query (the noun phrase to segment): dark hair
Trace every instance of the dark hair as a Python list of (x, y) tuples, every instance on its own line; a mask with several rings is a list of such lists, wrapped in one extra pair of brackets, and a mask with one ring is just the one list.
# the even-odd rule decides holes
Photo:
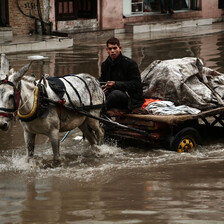
[(116, 37), (111, 37), (111, 38), (107, 40), (106, 45), (107, 47), (108, 45), (108, 44), (120, 46), (120, 42), (119, 39), (115, 38)]

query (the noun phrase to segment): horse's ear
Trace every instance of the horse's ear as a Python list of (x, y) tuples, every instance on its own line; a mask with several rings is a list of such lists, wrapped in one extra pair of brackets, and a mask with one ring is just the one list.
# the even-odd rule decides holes
[(13, 74), (14, 74), (15, 70), (14, 72), (14, 68), (11, 68), (9, 72), (9, 76)]
[(9, 62), (5, 54), (1, 54), (1, 64), (0, 75), (0, 79), (4, 79), (9, 72)]
[(28, 64), (27, 64), (23, 67), (17, 72), (14, 72), (10, 77), (10, 81), (14, 83), (15, 84), (19, 82), (24, 74), (27, 72), (32, 63), (32, 61)]

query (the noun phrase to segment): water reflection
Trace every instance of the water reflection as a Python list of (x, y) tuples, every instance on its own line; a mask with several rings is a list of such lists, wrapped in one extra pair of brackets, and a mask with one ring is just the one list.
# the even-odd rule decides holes
[[(162, 60), (185, 57), (198, 57), (202, 59), (206, 65), (208, 67), (224, 73), (223, 62), (224, 34), (215, 34), (198, 37), (186, 38), (178, 39), (174, 39), (147, 41), (148, 40), (129, 42), (133, 40), (129, 37), (121, 39), (121, 41), (123, 48), (123, 54), (134, 59), (138, 64), (141, 71), (143, 71), (149, 64), (155, 60)], [(76, 45), (71, 51), (71, 49), (54, 52), (38, 52), (42, 55), (50, 58), (42, 62), (35, 62), (32, 66), (29, 72), (35, 74), (38, 78), (45, 73), (50, 74), (50, 76), (60, 76), (67, 74), (88, 73), (98, 78), (100, 74), (100, 66), (103, 60), (105, 60), (107, 56), (104, 45), (95, 43), (83, 45)], [(32, 55), (25, 53), (17, 55), (8, 55), (11, 66), (18, 70), (19, 68), (27, 63), (27, 56)]]
[[(4, 176), (1, 178), (0, 191), (1, 200), (0, 205), (1, 210), (0, 215), (0, 221), (3, 222), (10, 220), (14, 223), (24, 223), (28, 222), (43, 223), (67, 223), (108, 223), (154, 223), (158, 222), (165, 223), (194, 223), (198, 221), (207, 223), (210, 222), (220, 223), (223, 218), (223, 199), (222, 195), (224, 186), (223, 178), (224, 174), (222, 167), (222, 162), (208, 162), (200, 160), (200, 153), (190, 157), (195, 161), (193, 162), (189, 159), (185, 162), (181, 162), (181, 156), (173, 154), (173, 158), (169, 162), (165, 164), (156, 157), (150, 162), (151, 154), (148, 158), (148, 165), (142, 166), (139, 162), (135, 162), (135, 167), (130, 163), (126, 161), (127, 166), (122, 168), (116, 165), (116, 159), (111, 169), (100, 172), (94, 167), (92, 167), (93, 178), (89, 181), (85, 181), (85, 177), (79, 180), (73, 174), (73, 178), (66, 178), (62, 175), (56, 177), (57, 170), (47, 170), (48, 177), (44, 178), (40, 176), (35, 177), (28, 175), (24, 178), (19, 174), (8, 177)], [(137, 153), (135, 157), (129, 156), (128, 161), (132, 158), (137, 160)], [(119, 159), (125, 159), (122, 155), (118, 153)], [(111, 156), (117, 159), (117, 153)], [(165, 153), (160, 152), (161, 156), (165, 157)], [(199, 165), (194, 162), (199, 160)], [(101, 156), (99, 159), (104, 160)], [(158, 156), (155, 152), (154, 156)]]

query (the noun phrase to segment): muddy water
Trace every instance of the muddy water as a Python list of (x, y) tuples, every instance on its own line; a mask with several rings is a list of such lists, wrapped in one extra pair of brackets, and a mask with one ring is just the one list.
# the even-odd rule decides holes
[[(154, 149), (144, 145), (117, 145), (116, 140), (92, 150), (90, 149), (87, 142), (83, 141), (78, 130), (73, 130), (62, 144), (61, 149), (62, 162), (60, 166), (52, 169), (50, 162), (52, 155), (50, 144), (44, 136), (38, 136), (34, 160), (28, 164), (25, 159), (25, 149), (22, 130), (18, 122), (13, 122), (10, 130), (7, 133), (0, 131), (0, 223), (130, 223), (179, 223), (183, 224), (200, 223), (224, 223), (224, 171), (223, 167), (224, 161), (224, 141), (220, 139), (211, 142), (207, 145), (199, 148), (191, 154), (180, 154), (159, 149)], [(224, 52), (224, 34), (215, 34), (207, 36), (157, 41), (150, 41), (132, 42), (130, 37), (121, 37), (124, 54), (131, 57), (138, 62), (141, 72), (155, 59), (166, 59), (189, 56), (200, 57), (208, 67), (224, 73), (224, 64), (223, 60)], [(79, 45), (73, 49), (57, 52), (39, 52), (50, 58), (45, 61), (33, 65), (30, 72), (35, 74), (38, 79), (44, 73), (57, 76), (72, 73), (87, 72), (98, 78), (99, 72), (99, 65), (106, 56), (103, 43)], [(8, 55), (12, 67), (19, 68), (27, 63), (26, 57), (31, 54)]]

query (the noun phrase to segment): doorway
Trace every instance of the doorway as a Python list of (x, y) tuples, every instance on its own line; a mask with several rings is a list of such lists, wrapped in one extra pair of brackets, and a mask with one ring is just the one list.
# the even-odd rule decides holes
[(9, 26), (9, 21), (8, 6), (8, 0), (1, 0), (0, 3), (0, 27), (4, 27)]

